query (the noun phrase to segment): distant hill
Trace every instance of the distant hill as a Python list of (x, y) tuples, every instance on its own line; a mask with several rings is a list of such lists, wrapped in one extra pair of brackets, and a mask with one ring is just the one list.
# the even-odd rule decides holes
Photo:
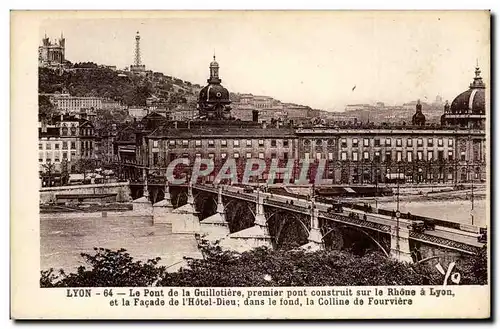
[[(150, 72), (149, 77), (135, 75), (126, 71), (114, 70), (110, 67), (89, 62), (71, 64), (62, 72), (46, 68), (39, 68), (39, 93), (68, 93), (73, 96), (96, 96), (119, 101), (128, 106), (146, 106), (146, 100), (151, 97), (161, 103), (165, 103), (172, 106), (185, 104), (191, 106), (195, 106), (199, 92), (202, 86), (174, 77), (166, 75), (160, 72)], [(230, 99), (234, 102), (239, 101), (239, 94), (231, 92)]]
[(61, 73), (47, 68), (39, 68), (39, 93), (67, 92), (73, 96), (94, 96), (112, 99), (128, 105), (145, 105), (147, 99), (153, 90), (152, 85), (147, 80), (132, 76), (119, 76), (119, 73), (107, 68), (100, 68), (84, 70), (67, 70)]

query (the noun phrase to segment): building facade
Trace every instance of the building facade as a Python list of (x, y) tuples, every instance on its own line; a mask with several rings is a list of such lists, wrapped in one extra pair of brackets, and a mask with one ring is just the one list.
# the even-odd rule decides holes
[[(295, 160), (293, 177), (298, 178), (297, 166), (301, 160), (307, 160), (316, 166), (321, 162), (325, 164), (324, 179), (330, 179), (333, 184), (350, 184), (409, 183), (442, 183), (455, 184), (474, 181), (485, 181), (487, 176), (488, 148), (484, 124), (452, 124), (445, 120), (442, 125), (428, 124), (419, 101), (414, 104), (414, 116), (409, 110), (406, 117), (413, 119), (412, 124), (390, 125), (339, 123), (332, 126), (322, 121), (299, 126), (276, 121), (271, 125), (261, 121), (261, 110), (249, 120), (234, 120), (229, 105), (229, 92), (219, 84), (218, 65), (215, 61), (210, 64), (209, 85), (200, 92), (199, 119), (195, 121), (158, 120), (153, 126), (144, 121), (141, 128), (136, 127), (128, 132), (128, 137), (116, 142), (123, 151), (123, 156), (139, 168), (149, 168), (157, 175), (164, 176), (168, 164), (179, 158), (188, 158), (193, 165), (196, 158), (213, 159), (216, 169), (228, 159), (233, 159), (243, 167), (246, 159), (263, 159), (268, 164), (274, 159), (278, 159), (282, 168), (290, 160)], [(464, 111), (459, 101), (455, 111)], [(312, 179), (313, 171), (307, 176)], [(472, 122), (477, 122), (477, 118), (472, 118)]]
[(57, 40), (52, 41), (45, 35), (42, 41), (42, 45), (39, 46), (38, 51), (38, 59), (39, 67), (43, 67), (60, 66), (64, 64), (65, 58), (65, 39), (61, 32), (61, 37)]
[(414, 183), (444, 183), (469, 181), (473, 179), (478, 181), (486, 179), (486, 142), (484, 131), (456, 130), (442, 128), (434, 129), (418, 129), (418, 127), (408, 127), (396, 129), (344, 129), (316, 128), (297, 128), (299, 156), (304, 159), (317, 160), (326, 160), (327, 166), (327, 178), (331, 179), (338, 184), (374, 184), (391, 181), (395, 173), (401, 182)]
[(63, 162), (67, 163), (69, 172), (74, 172), (77, 170), (76, 165), (77, 161), (83, 158), (94, 159), (95, 144), (96, 138), (94, 131), (94, 127), (90, 121), (76, 118), (75, 116), (63, 115), (55, 118), (52, 122), (47, 123), (43, 122), (39, 124), (39, 141), (38, 150), (39, 172), (44, 173), (50, 165), (53, 172), (61, 172)]
[(52, 97), (52, 101), (58, 110), (67, 113), (78, 113), (84, 110), (90, 109), (97, 110), (101, 110), (103, 107), (103, 99), (99, 97), (82, 97), (65, 95), (61, 95)]

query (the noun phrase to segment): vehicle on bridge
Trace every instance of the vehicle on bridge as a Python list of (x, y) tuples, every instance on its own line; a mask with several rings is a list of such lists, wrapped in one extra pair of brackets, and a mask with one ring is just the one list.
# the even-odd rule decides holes
[(408, 227), (409, 230), (420, 233), (424, 233), (425, 229), (425, 225), (424, 221), (420, 220), (413, 220), (409, 226)]
[(427, 230), (431, 230), (434, 231), (435, 229), (435, 223), (433, 220), (429, 220), (425, 219), (426, 220), (411, 220), (411, 223), (408, 228), (413, 231), (417, 232), (422, 233)]
[(245, 188), (244, 186), (243, 192), (246, 193), (252, 193), (254, 192), (254, 188), (250, 186), (246, 186)]
[(332, 206), (327, 209), (327, 213), (342, 213), (343, 211), (342, 204), (340, 202), (336, 201), (337, 202), (331, 202)]

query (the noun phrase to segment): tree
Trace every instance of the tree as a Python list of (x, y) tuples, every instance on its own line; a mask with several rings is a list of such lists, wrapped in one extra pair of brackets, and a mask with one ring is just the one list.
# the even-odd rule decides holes
[(39, 95), (38, 98), (39, 115), (41, 119), (48, 119), (52, 117), (52, 115), (54, 115), (56, 111), (54, 106), (50, 101), (48, 97), (44, 95)]
[(47, 186), (49, 186), (49, 188), (52, 184), (52, 179), (55, 172), (55, 164), (51, 162), (49, 162), (45, 164), (42, 164), (42, 168), (44, 169), (44, 174), (47, 178)]
[(121, 249), (114, 251), (102, 248), (94, 248), (95, 255), (84, 253), (80, 254), (84, 259), (92, 268), (88, 269), (84, 266), (80, 266), (75, 273), (67, 274), (62, 270), (59, 271), (59, 276), (55, 274), (53, 269), (46, 270), (41, 272), (40, 287), (126, 287), (149, 286), (155, 285), (158, 280), (165, 274), (165, 266), (158, 266), (158, 262), (161, 258), (151, 259), (145, 262), (136, 261), (127, 253), (125, 249)]
[(61, 163), (61, 185), (65, 185), (67, 184), (69, 180), (68, 163), (67, 159), (65, 158), (64, 158)]
[[(194, 259), (186, 258), (188, 266), (172, 273), (167, 273), (165, 267), (158, 265), (160, 258), (151, 259), (145, 262), (135, 261), (123, 248), (116, 251), (100, 248), (94, 248), (95, 254), (80, 254), (92, 268), (79, 267), (76, 273), (67, 274), (63, 271), (55, 272), (52, 268), (41, 272), (40, 283), (41, 287), (86, 287), (125, 286), (231, 287), (274, 286), (356, 286), (399, 285), (442, 285), (443, 276), (428, 264), (411, 264), (390, 259), (379, 253), (372, 252), (358, 257), (349, 251), (320, 251), (309, 253), (299, 250), (286, 251), (258, 248), (242, 253), (222, 250), (219, 246), (202, 241), (200, 246), (203, 254), (203, 259)], [(460, 284), (487, 284), (487, 259), (485, 250), (473, 258), (467, 258), (457, 261), (456, 270), (460, 272), (462, 278)]]
[(92, 173), (97, 167), (95, 160), (88, 158), (80, 158), (76, 163), (76, 168), (79, 173), (83, 173), (84, 177), (84, 182), (87, 178), (87, 174)]

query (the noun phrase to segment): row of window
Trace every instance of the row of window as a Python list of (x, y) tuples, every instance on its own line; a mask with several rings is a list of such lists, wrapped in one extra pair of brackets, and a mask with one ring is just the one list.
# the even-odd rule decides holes
[[(362, 154), (362, 161), (368, 161), (381, 162), (382, 160), (381, 152), (377, 151), (373, 153), (373, 158), (371, 158), (370, 153), (365, 150)], [(400, 162), (404, 160), (408, 162), (414, 162), (414, 154), (411, 150), (406, 152), (406, 158), (403, 159), (403, 151), (396, 151), (395, 156), (396, 154), (395, 161)], [(436, 159), (434, 156), (434, 151), (428, 151), (425, 159), (423, 151), (417, 151), (416, 156), (416, 161), (431, 161)], [(385, 162), (392, 162), (392, 151), (387, 151), (385, 154)], [(444, 151), (437, 151), (437, 160), (445, 160), (445, 156)], [(359, 161), (360, 154), (357, 152), (353, 152), (350, 160), (355, 161)], [(348, 152), (341, 152), (340, 160), (344, 161), (348, 160)], [(449, 150), (447, 156), (447, 160), (452, 161), (454, 157), (453, 151)], [(466, 157), (465, 152), (461, 152), (460, 156), (460, 160), (465, 161)]]
[[(378, 147), (382, 146), (382, 141), (386, 147), (393, 147), (392, 138), (386, 138), (381, 140), (380, 138), (375, 138), (373, 144), (374, 147)], [(362, 143), (363, 147), (370, 147), (371, 143), (371, 139), (367, 138), (363, 138)], [(360, 141), (356, 138), (352, 138), (352, 147), (357, 147), (360, 145)], [(427, 138), (427, 147), (434, 147), (434, 138)], [(347, 148), (347, 138), (341, 138), (340, 143), (342, 148)], [(396, 138), (396, 147), (402, 147), (403, 143), (403, 138)], [(437, 147), (444, 147), (444, 142), (443, 138), (437, 138)], [(406, 141), (406, 147), (413, 147), (413, 138), (408, 138)], [(424, 138), (417, 138), (417, 146), (421, 148), (424, 144)], [(449, 138), (448, 141), (448, 147), (453, 147), (453, 139)]]
[[(71, 127), (69, 131), (68, 131), (68, 127), (62, 127), (61, 131), (61, 135), (64, 136), (69, 136), (68, 132), (71, 132), (70, 133), (71, 136), (75, 136), (77, 132), (77, 131), (76, 127)], [(93, 136), (93, 129), (91, 128), (80, 128), (80, 131), (81, 135), (86, 136)]]
[(58, 106), (77, 105), (84, 104), (91, 105), (95, 105), (100, 104), (103, 102), (100, 100), (94, 100), (70, 99), (65, 99), (63, 100), (57, 100), (57, 101)]
[[(369, 151), (363, 151), (362, 154), (362, 159), (365, 161), (370, 161), (381, 162), (381, 151), (375, 151), (372, 159)], [(424, 151), (417, 151), (416, 160), (421, 161), (429, 161), (434, 160), (434, 151), (428, 151), (426, 160), (424, 158)], [(405, 160), (408, 162), (414, 161), (414, 155), (412, 151), (407, 151)], [(350, 160), (355, 161), (359, 161), (360, 153), (356, 152), (352, 152)], [(396, 161), (398, 162), (403, 161), (403, 151), (396, 151)], [(348, 152), (344, 151), (340, 153), (340, 160), (344, 161), (348, 161)], [(444, 151), (437, 151), (437, 160), (444, 160), (445, 158)], [(385, 154), (385, 161), (392, 161), (392, 152), (388, 150)], [(454, 160), (453, 151), (449, 150), (447, 160)], [(332, 152), (327, 154), (327, 160), (335, 160)], [(317, 160), (323, 159), (323, 153), (318, 152), (316, 155)], [(460, 157), (461, 161), (465, 161), (465, 152), (461, 152)], [(307, 152), (303, 154), (305, 159), (310, 159), (310, 153)]]
[[(48, 142), (46, 142), (45, 145), (45, 149), (47, 150), (51, 150), (52, 148), (52, 143)], [(54, 148), (55, 150), (59, 150), (60, 148), (60, 142), (54, 142)], [(62, 143), (62, 149), (68, 149), (68, 142), (64, 141)], [(76, 149), (76, 142), (70, 142), (71, 149)], [(43, 150), (44, 148), (44, 143), (39, 143), (39, 150)]]
[[(232, 147), (239, 147), (244, 145), (247, 147), (252, 147), (254, 142), (258, 143), (258, 146), (263, 147), (265, 144), (265, 140), (261, 139), (255, 141), (253, 140), (247, 139), (244, 143), (240, 143), (240, 140), (232, 140)], [(185, 147), (189, 147), (189, 140), (169, 140), (168, 144), (170, 148), (175, 148), (177, 145)], [(220, 147), (228, 147), (228, 140), (220, 140)], [(270, 142), (271, 147), (276, 147), (279, 141), (275, 139), (271, 139)], [(215, 140), (208, 140), (207, 144), (209, 148), (210, 147), (215, 147)], [(283, 147), (289, 147), (289, 140), (285, 138), (282, 142)], [(202, 140), (195, 140), (194, 142), (196, 147), (202, 147)], [(153, 147), (157, 148), (159, 144), (159, 140), (153, 140)]]
[[(181, 155), (171, 154), (170, 157), (170, 161), (171, 161), (178, 157), (189, 158), (189, 153), (185, 153)], [(159, 157), (158, 152), (153, 152), (153, 163), (158, 165), (159, 161)], [(235, 159), (238, 159), (244, 155), (238, 152), (234, 152), (231, 156)], [(250, 152), (244, 153), (245, 159), (249, 159), (253, 158), (253, 154)], [(265, 159), (265, 152), (258, 152), (258, 159)], [(223, 152), (224, 153), (220, 153), (220, 158), (225, 160), (228, 156), (228, 154)], [(209, 153), (208, 156), (209, 159), (214, 159), (216, 155), (213, 153)], [(287, 160), (289, 157), (286, 151), (283, 155), (283, 159)], [(201, 158), (203, 154), (199, 153), (195, 153), (195, 158)], [(277, 153), (271, 153), (271, 159), (277, 158)]]
[[(405, 161), (409, 162), (418, 161), (430, 161), (435, 160), (433, 151), (426, 152), (428, 157), (424, 158), (424, 151), (417, 151), (415, 160), (413, 152), (410, 151), (406, 152), (406, 158), (403, 159), (403, 152), (397, 150), (395, 160), (397, 162)], [(382, 156), (380, 151), (375, 151), (372, 159), (369, 152), (366, 151), (362, 153), (362, 160), (366, 162), (371, 161), (378, 162), (382, 162)], [(340, 160), (344, 161), (351, 160), (355, 162), (360, 160), (360, 153), (356, 152), (352, 152), (350, 160), (348, 157), (348, 152), (341, 152)], [(176, 158), (181, 157), (188, 158), (189, 156), (188, 152), (183, 154), (170, 154), (170, 161), (172, 161)], [(389, 151), (385, 153), (385, 162), (392, 162), (392, 152)], [(442, 161), (446, 159), (443, 151), (438, 151), (436, 159)], [(153, 152), (153, 163), (158, 165), (159, 159), (158, 152)], [(243, 156), (240, 152), (235, 152), (231, 155), (234, 159), (238, 159)], [(452, 161), (454, 158), (453, 151), (448, 151), (447, 160)], [(258, 152), (258, 159), (265, 159), (265, 152)], [(465, 152), (461, 152), (460, 157), (460, 161), (465, 161), (466, 157)], [(316, 153), (316, 160), (323, 159), (323, 153)], [(252, 152), (247, 152), (244, 156), (248, 159), (252, 158), (253, 156)], [(225, 160), (228, 156), (228, 153), (220, 153), (220, 158)], [(333, 153), (329, 152), (327, 156), (328, 160), (334, 160)], [(208, 158), (213, 159), (217, 156), (213, 153), (209, 153)], [(306, 152), (303, 157), (306, 159), (310, 159), (310, 153)], [(283, 156), (284, 161), (288, 159), (288, 153), (284, 152)], [(201, 158), (203, 154), (199, 153), (195, 153), (195, 158)], [(271, 159), (277, 158), (277, 153), (271, 153)]]
[[(60, 158), (59, 153), (46, 152), (45, 155), (46, 162), (48, 162), (48, 163), (52, 161), (52, 158), (54, 158), (54, 162), (60, 162)], [(44, 152), (39, 152), (39, 162), (43, 162), (44, 158)], [(62, 152), (62, 159), (68, 159), (68, 152)], [(73, 151), (70, 153), (72, 158), (76, 157), (76, 152)], [(51, 156), (54, 155), (54, 157)]]

